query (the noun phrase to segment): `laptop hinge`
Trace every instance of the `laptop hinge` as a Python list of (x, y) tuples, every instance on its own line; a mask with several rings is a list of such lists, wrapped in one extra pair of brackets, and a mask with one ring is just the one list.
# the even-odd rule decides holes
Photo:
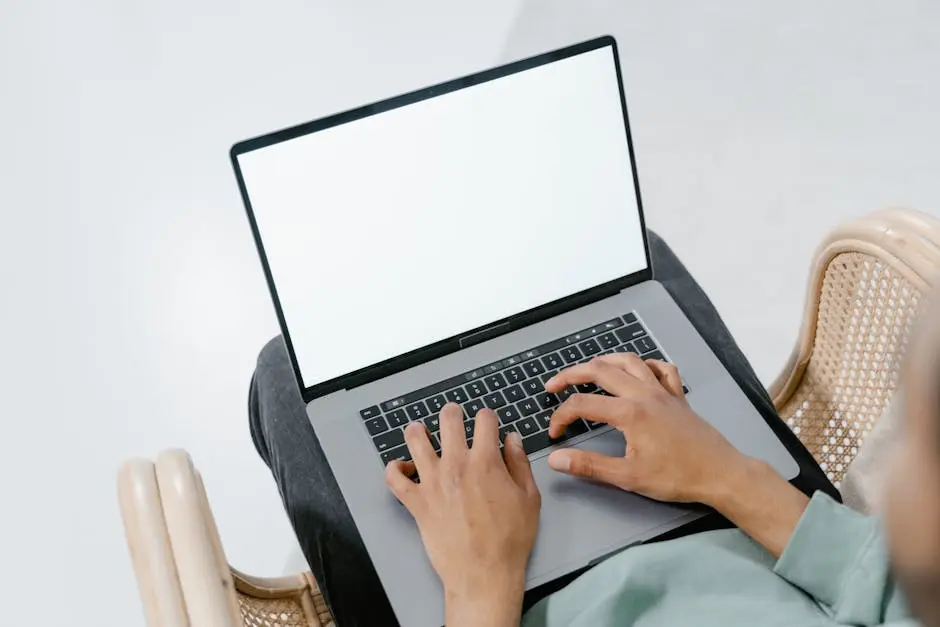
[(460, 338), (459, 343), (461, 349), (477, 344), (505, 333), (511, 330), (511, 322), (503, 322)]

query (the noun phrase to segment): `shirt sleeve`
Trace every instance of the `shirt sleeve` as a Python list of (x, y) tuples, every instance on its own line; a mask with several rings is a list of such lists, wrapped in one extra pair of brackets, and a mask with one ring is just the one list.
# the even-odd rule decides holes
[(888, 555), (879, 519), (862, 515), (834, 501), (824, 493), (818, 491), (811, 500), (774, 568), (775, 573), (803, 590), (828, 609), (836, 621), (843, 624), (882, 625), (888, 616), (895, 618), (908, 613), (897, 593), (891, 575)]

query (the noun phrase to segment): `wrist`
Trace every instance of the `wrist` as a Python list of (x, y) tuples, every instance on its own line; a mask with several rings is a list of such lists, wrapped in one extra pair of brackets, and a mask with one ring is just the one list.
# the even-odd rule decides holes
[(446, 624), (451, 627), (477, 626), (484, 627), (501, 627), (519, 624), (525, 587), (525, 575), (522, 571), (517, 574), (503, 576), (495, 575), (478, 579), (475, 583), (465, 582), (460, 585), (445, 586), (445, 600)]
[(734, 510), (737, 502), (748, 499), (748, 493), (769, 473), (773, 473), (771, 467), (761, 460), (741, 454), (730, 463), (726, 465), (710, 484), (700, 502), (711, 507), (726, 516), (729, 512)]

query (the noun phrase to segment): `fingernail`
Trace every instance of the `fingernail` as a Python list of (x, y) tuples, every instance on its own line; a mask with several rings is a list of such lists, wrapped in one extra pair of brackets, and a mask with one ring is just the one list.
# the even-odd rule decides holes
[(544, 386), (546, 389), (552, 385), (553, 385), (556, 380), (557, 376), (554, 376), (545, 382)]
[(511, 432), (508, 437), (511, 444), (518, 449), (522, 451), (522, 442), (521, 435), (517, 432)]
[(569, 455), (564, 451), (553, 451), (548, 458), (548, 464), (550, 468), (557, 471), (566, 473), (570, 470), (571, 462)]

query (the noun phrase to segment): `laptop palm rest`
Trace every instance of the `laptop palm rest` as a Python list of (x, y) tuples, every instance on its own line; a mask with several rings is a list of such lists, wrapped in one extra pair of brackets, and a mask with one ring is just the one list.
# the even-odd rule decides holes
[[(527, 576), (527, 588), (534, 587), (589, 564), (598, 562), (630, 545), (644, 541), (678, 525), (702, 516), (701, 511), (675, 505), (659, 503), (616, 487), (559, 473), (548, 467), (546, 456), (533, 461), (533, 472), (543, 497), (539, 537), (530, 561)], [(625, 438), (619, 431), (611, 430), (577, 443), (573, 447), (613, 456), (624, 456)]]

